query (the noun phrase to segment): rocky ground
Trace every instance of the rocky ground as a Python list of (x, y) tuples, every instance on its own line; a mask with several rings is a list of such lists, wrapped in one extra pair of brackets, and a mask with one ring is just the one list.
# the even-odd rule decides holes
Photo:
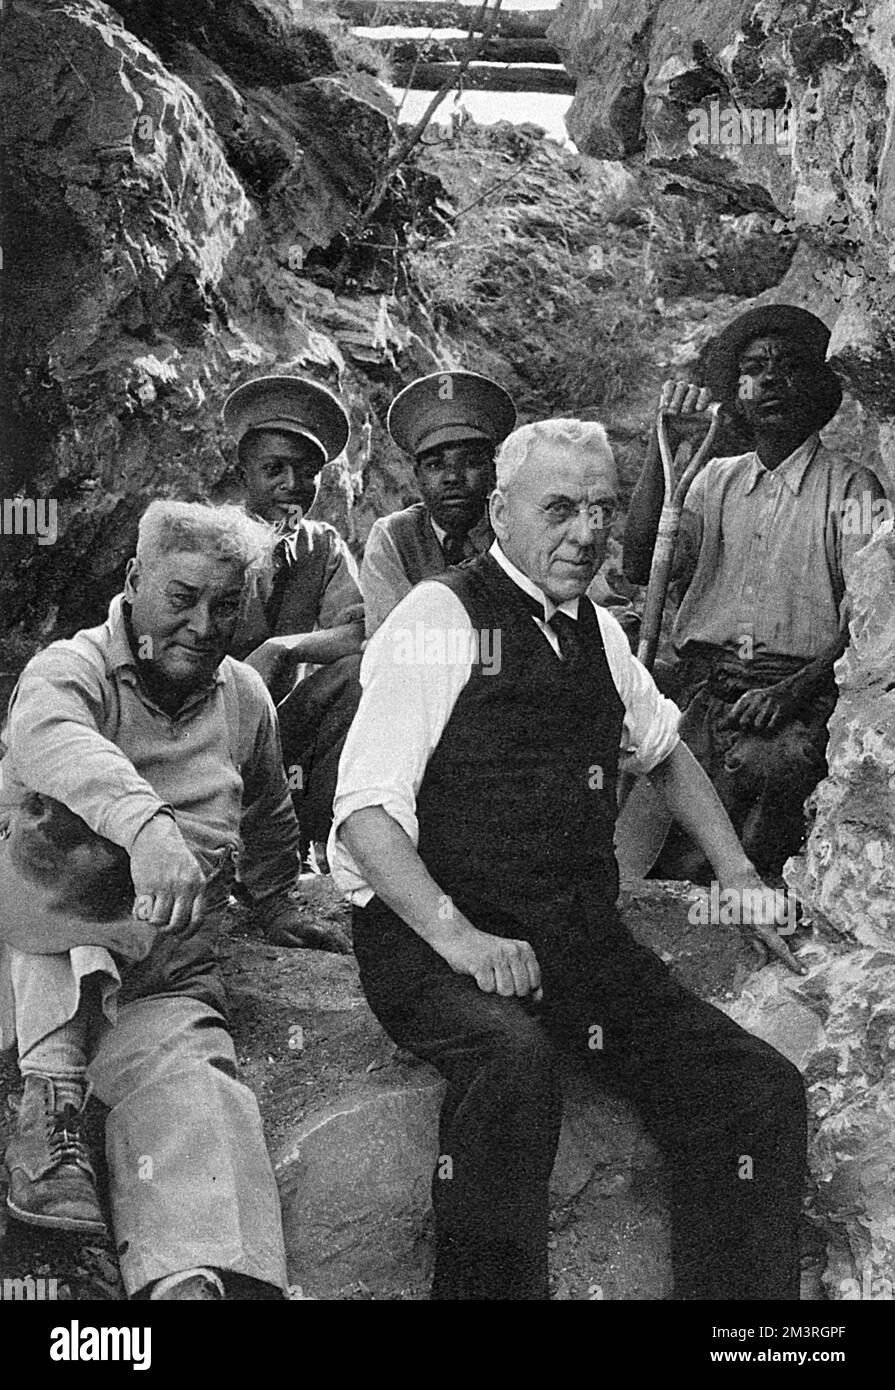
[[(428, 1186), (434, 1157), (440, 1084), (434, 1071), (395, 1049), (362, 1000), (354, 958), (275, 948), (257, 937), (246, 912), (234, 910), (227, 966), (241, 1074), (258, 1096), (282, 1194), (291, 1279), (305, 1293), (328, 1299), (425, 1299), (432, 1257)], [(586, 1078), (570, 1069), (567, 1078), (566, 1120), (553, 1181), (551, 1256), (553, 1298), (571, 1301), (663, 1298), (669, 1290), (668, 1240), (659, 1157), (629, 1107), (610, 1094), (595, 1095)], [(623, 909), (635, 935), (664, 957), (681, 979), (706, 997), (729, 1003), (755, 968), (755, 953), (730, 929), (694, 926), (687, 921), (687, 885), (642, 884), (623, 894)], [(113, 1248), (107, 1243), (49, 1236), (7, 1219), (0, 1208), (0, 1273), (7, 1277), (57, 1277), (60, 1298), (122, 1299)], [(302, 879), (302, 895), (311, 919), (348, 922), (348, 910), (325, 877)], [(14, 1122), (10, 1102), (20, 1084), (13, 1056), (0, 1056), (0, 1142), (5, 1144)], [(96, 1112), (94, 1134), (99, 1137), (102, 1117)]]

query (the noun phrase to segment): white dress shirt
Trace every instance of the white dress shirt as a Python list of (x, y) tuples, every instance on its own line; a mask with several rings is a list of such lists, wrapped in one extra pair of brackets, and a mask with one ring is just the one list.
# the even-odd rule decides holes
[[(361, 666), (362, 698), (341, 755), (328, 857), (335, 881), (352, 902), (362, 907), (374, 896), (338, 835), (342, 824), (355, 810), (379, 805), (402, 827), (415, 846), (418, 842), (416, 799), (430, 757), (439, 742), (459, 696), (471, 676), (476, 640), (470, 618), (460, 599), (443, 583), (424, 580), (399, 602), (365, 648)], [(625, 633), (610, 612), (594, 605), (612, 679), (625, 707), (620, 768), (646, 774), (666, 758), (678, 742), (678, 707), (661, 695), (646, 668), (632, 655)], [(575, 598), (556, 605), (506, 557), (495, 540), (489, 553), (514, 583), (544, 606), (544, 619), (531, 617), (560, 660), (558, 637), (547, 624), (557, 609), (577, 620), (579, 603), (593, 600)], [(484, 670), (499, 654), (483, 648), (480, 657)]]

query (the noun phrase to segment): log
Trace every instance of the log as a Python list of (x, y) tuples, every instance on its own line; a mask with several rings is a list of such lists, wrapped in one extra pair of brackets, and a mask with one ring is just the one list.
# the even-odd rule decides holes
[[(373, 0), (335, 0), (334, 5), (320, 8), (334, 8), (336, 13), (355, 27), (372, 27), (389, 26), (463, 29), (467, 31), (474, 23), (481, 31), (480, 6), (428, 0), (407, 0), (406, 4), (397, 0), (385, 0), (380, 5)], [(545, 37), (548, 26), (557, 15), (554, 10), (500, 12), (494, 32), (508, 38)], [(309, 10), (313, 10), (316, 5), (308, 5)]]
[[(510, 92), (533, 92), (575, 95), (575, 80), (563, 69), (516, 66), (498, 67), (478, 66), (472, 65), (461, 75), (463, 89)], [(393, 68), (394, 85), (401, 87), (409, 86), (412, 90), (435, 91), (453, 74), (459, 72), (459, 63), (418, 63), (414, 71), (413, 64), (395, 64)]]
[[(449, 40), (400, 38), (374, 38), (367, 41), (384, 50), (392, 63), (413, 63), (418, 57), (428, 62), (456, 62), (466, 56), (468, 42), (464, 39)], [(551, 64), (561, 64), (562, 60), (557, 50), (547, 40), (538, 38), (522, 39), (491, 38), (477, 54), (477, 60), (493, 62)]]

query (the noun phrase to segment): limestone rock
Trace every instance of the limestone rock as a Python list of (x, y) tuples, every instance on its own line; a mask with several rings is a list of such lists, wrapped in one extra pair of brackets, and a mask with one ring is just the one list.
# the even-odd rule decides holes
[(430, 1186), (437, 1155), (437, 1120), (443, 1089), (441, 1079), (427, 1071), (414, 1084), (396, 1089), (370, 1088), (314, 1114), (298, 1128), (275, 1159), (291, 1278), (320, 1296), (332, 1295), (356, 1281), (376, 1286), (423, 1254), (423, 1231), (430, 1204)]
[(884, 529), (856, 555), (848, 583), (853, 596), (852, 644), (836, 667), (841, 698), (830, 722), (829, 775), (815, 793), (816, 819), (803, 856), (788, 863), (784, 873), (815, 917), (821, 938), (833, 943), (829, 960), (811, 972), (799, 988), (825, 1016), (823, 1032), (805, 1065), (811, 1108), (818, 1126), (811, 1147), (812, 1168), (819, 1184), (816, 1207), (829, 1238), (830, 1261), (826, 1279), (830, 1298), (883, 1297), (876, 1289), (895, 1286), (895, 1151), (892, 1125), (895, 1034), (895, 797), (895, 729), (892, 686), (895, 622), (892, 596), (895, 537)]
[[(895, 244), (895, 150), (892, 139), (895, 14), (888, 0), (852, 7), (815, 0), (796, 6), (777, 0), (713, 0), (712, 5), (695, 5), (689, 0), (614, 0), (568, 0), (557, 11), (548, 33), (578, 83), (568, 120), (569, 130), (582, 152), (661, 170), (666, 189), (732, 210), (761, 213), (775, 226), (800, 235), (811, 270), (798, 301), (822, 313), (833, 328), (830, 358), (854, 396), (885, 422), (891, 419), (895, 296), (891, 274)], [(889, 480), (895, 481), (895, 455), (887, 432), (881, 437)], [(792, 298), (792, 286), (772, 298)]]
[[(36, 646), (101, 619), (133, 547), (137, 517), (152, 496), (224, 497), (234, 493), (233, 449), (220, 424), (219, 409), (229, 389), (254, 371), (309, 371), (343, 390), (357, 425), (350, 455), (327, 471), (317, 512), (353, 533), (347, 517), (369, 458), (384, 434), (376, 407), (383, 377), (398, 386), (428, 357), (408, 314), (373, 290), (347, 300), (306, 274), (306, 258), (330, 246), (356, 217), (389, 151), (394, 110), (384, 87), (337, 52), (331, 32), (302, 18), (290, 0), (247, 0), (162, 6), (125, 0), (115, 9), (93, 0), (47, 6), (15, 5), (3, 23), (7, 81), (4, 134), (7, 168), (4, 246), (7, 324), (0, 367), (5, 408), (2, 495), (54, 499), (59, 539), (44, 547), (26, 535), (5, 537), (0, 566), (0, 599), (6, 631), (0, 646), (0, 699)], [(402, 501), (392, 490), (384, 510)]]
[(851, 643), (836, 669), (840, 698), (830, 722), (829, 775), (815, 792), (816, 820), (803, 859), (793, 864), (789, 878), (833, 932), (851, 941), (895, 950), (895, 667), (895, 535), (889, 527), (856, 554), (848, 579), (852, 600)]

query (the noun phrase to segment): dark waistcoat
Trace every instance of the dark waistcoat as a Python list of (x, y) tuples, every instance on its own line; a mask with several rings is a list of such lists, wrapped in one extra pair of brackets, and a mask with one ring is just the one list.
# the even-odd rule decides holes
[[(613, 910), (619, 888), (614, 848), (617, 767), (624, 709), (609, 670), (596, 615), (589, 600), (582, 599), (579, 612), (582, 653), (575, 661), (560, 661), (532, 618), (529, 599), (487, 554), (439, 577), (462, 601), (476, 634), (491, 633), (491, 645), (484, 645), (441, 737), (427, 765), (417, 800), (420, 856), (437, 883), (469, 918), (504, 924), (511, 935), (513, 922), (527, 923), (569, 909), (574, 900), (589, 902), (597, 913)], [(497, 666), (496, 633), (500, 634), (500, 662)]]
[[(397, 551), (403, 569), (411, 585), (443, 573), (446, 568), (444, 553), (433, 528), (428, 510), (423, 503), (418, 503), (388, 517), (388, 533)], [(465, 544), (465, 554), (471, 556), (486, 551), (494, 539), (487, 518), (483, 517), (469, 532)]]

